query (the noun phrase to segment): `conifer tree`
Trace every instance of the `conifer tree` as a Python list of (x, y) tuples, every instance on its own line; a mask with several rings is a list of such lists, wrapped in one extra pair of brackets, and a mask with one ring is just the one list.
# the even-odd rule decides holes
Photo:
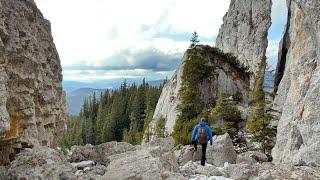
[(133, 84), (130, 86), (124, 81), (120, 88), (111, 91), (107, 90), (106, 92), (100, 94), (99, 99), (94, 92), (93, 95), (85, 98), (84, 103), (78, 116), (73, 116), (69, 118), (67, 124), (68, 127), (66, 135), (62, 139), (60, 143), (62, 148), (69, 148), (73, 145), (86, 144), (88, 143), (93, 144), (98, 144), (110, 141), (120, 141), (124, 140), (133, 144), (137, 144), (141, 143), (142, 137), (145, 130), (152, 118), (154, 110), (161, 92), (162, 85), (158, 87), (154, 87), (150, 86), (143, 80), (141, 85), (137, 86)]
[(266, 58), (264, 58), (261, 62), (259, 69), (259, 74), (254, 79), (254, 89), (250, 94), (253, 105), (251, 116), (248, 122), (247, 123), (247, 130), (253, 134), (251, 141), (261, 143), (261, 146), (259, 150), (260, 150), (265, 153), (270, 153), (271, 150), (274, 144), (273, 139), (274, 138), (276, 133), (276, 129), (274, 127), (270, 126), (270, 122), (273, 118), (270, 114), (266, 113), (266, 111), (265, 94), (263, 90), (264, 72), (266, 64)]
[(198, 35), (196, 31), (194, 31), (193, 35), (192, 33), (192, 38), (190, 40), (191, 44), (190, 47), (192, 48), (196, 46), (199, 42), (198, 37)]
[(108, 100), (109, 94), (108, 89), (105, 93), (101, 93), (100, 98), (98, 109), (97, 117), (96, 128), (96, 135), (97, 133), (96, 139), (96, 143), (99, 144), (103, 142), (103, 129), (104, 123), (106, 120), (108, 104)]
[(156, 125), (155, 133), (156, 137), (161, 138), (163, 138), (167, 136), (166, 133), (165, 123), (166, 121), (164, 117), (160, 117)]
[(233, 103), (234, 102), (228, 102), (226, 96), (224, 95), (222, 95), (217, 99), (215, 108), (212, 111), (211, 115), (213, 119), (219, 119), (221, 123), (221, 127), (216, 127), (219, 129), (216, 131), (222, 131), (222, 135), (224, 133), (228, 133), (231, 137), (235, 136), (238, 131), (238, 124), (241, 120), (242, 122), (241, 116), (239, 111)]

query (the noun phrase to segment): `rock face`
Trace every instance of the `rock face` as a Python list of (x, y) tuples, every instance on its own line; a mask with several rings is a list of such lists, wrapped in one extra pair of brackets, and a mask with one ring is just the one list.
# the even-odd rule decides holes
[(32, 149), (26, 149), (16, 156), (14, 161), (12, 161), (8, 170), (7, 175), (7, 179), (63, 179), (62, 176), (68, 175), (68, 177), (72, 177), (73, 173), (72, 174), (73, 170), (71, 165), (67, 163), (67, 161), (65, 157), (62, 153), (50, 148), (42, 147), (39, 146)]
[(225, 15), (223, 19), (223, 24), (220, 29), (216, 41), (216, 46), (222, 50), (227, 53), (232, 53), (245, 65), (250, 69), (250, 71), (256, 74), (258, 72), (261, 59), (265, 56), (266, 50), (268, 43), (267, 36), (268, 30), (271, 24), (271, 7), (272, 3), (271, 0), (231, 0), (228, 12)]
[(277, 95), (274, 101), (274, 109), (280, 112), (281, 114), (277, 130), (277, 141), (272, 153), (275, 163), (289, 163), (303, 165), (303, 164), (320, 166), (320, 155), (319, 151), (320, 147), (320, 65), (320, 2), (317, 0), (287, 0), (288, 8), (288, 20), (285, 34), (282, 41), (279, 63), (276, 78), (282, 78), (278, 87)]
[[(249, 74), (241, 71), (236, 67), (228, 62), (218, 51), (218, 49), (208, 46), (204, 46), (200, 45), (193, 48), (192, 50), (194, 50), (204, 58), (204, 62), (212, 68), (212, 76), (209, 76), (201, 81), (198, 86), (200, 90), (201, 95), (201, 99), (204, 104), (212, 103), (218, 96), (224, 93), (230, 96), (235, 94), (238, 91), (243, 94), (243, 98), (245, 102), (248, 100), (249, 84)], [(159, 100), (154, 113), (153, 119), (150, 123), (149, 128), (145, 133), (144, 140), (148, 139), (146, 133), (151, 134), (151, 139), (156, 138), (152, 134), (154, 134), (156, 125), (158, 121), (162, 116), (166, 121), (165, 125), (166, 133), (171, 134), (173, 130), (178, 114), (177, 107), (180, 103), (179, 96), (179, 91), (181, 87), (183, 70), (184, 70), (184, 65), (188, 58), (189, 60), (192, 56), (189, 48), (182, 59), (182, 63), (173, 76), (165, 85), (160, 96)]]
[[(181, 64), (172, 77), (164, 86), (155, 109), (153, 118), (148, 128), (148, 131), (150, 131), (150, 134), (154, 134), (154, 130), (159, 119), (162, 117), (166, 118), (166, 122), (165, 126), (168, 133), (172, 133), (174, 125), (178, 115), (177, 107), (180, 102), (179, 97), (178, 99), (178, 94), (181, 87), (183, 69), (185, 60), (187, 55), (184, 55), (183, 59)], [(151, 136), (150, 139), (154, 139), (154, 136)], [(146, 138), (145, 136), (144, 141)]]
[(0, 0), (0, 155), (0, 164), (8, 163), (9, 159), (22, 148), (40, 145), (55, 147), (59, 139), (65, 129), (66, 109), (65, 95), (62, 89), (62, 78), (60, 60), (51, 36), (50, 23), (43, 16), (36, 6), (33, 0), (15, 1)]

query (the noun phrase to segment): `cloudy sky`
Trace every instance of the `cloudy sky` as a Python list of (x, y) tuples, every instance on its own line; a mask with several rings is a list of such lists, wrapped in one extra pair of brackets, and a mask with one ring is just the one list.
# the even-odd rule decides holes
[[(172, 74), (179, 64), (183, 53), (188, 48), (191, 35), (194, 30), (198, 31), (200, 43), (213, 45), (222, 21), (223, 15), (227, 12), (230, 0), (199, 0), (195, 1), (187, 0), (73, 0), (35, 0), (45, 17), (51, 21), (53, 37), (58, 50), (63, 68), (64, 80), (88, 81), (105, 79), (120, 78), (145, 77), (152, 79), (170, 78)], [(273, 0), (272, 19), (272, 26), (269, 31), (269, 45), (267, 55), (271, 65), (275, 64), (278, 43), (281, 37), (286, 19), (286, 13), (285, 0)]]

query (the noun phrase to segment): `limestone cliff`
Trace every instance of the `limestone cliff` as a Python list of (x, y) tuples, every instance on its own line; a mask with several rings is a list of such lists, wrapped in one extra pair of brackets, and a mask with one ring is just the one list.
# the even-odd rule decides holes
[(55, 147), (60, 135), (64, 131), (66, 115), (65, 110), (66, 106), (65, 97), (61, 84), (62, 78), (60, 61), (51, 34), (50, 23), (43, 16), (36, 6), (33, 0), (0, 0), (0, 164), (4, 164), (8, 162), (10, 158), (22, 148), (40, 145)]
[(182, 59), (182, 63), (181, 64), (172, 77), (164, 86), (155, 109), (153, 118), (149, 125), (148, 130), (151, 134), (154, 134), (155, 128), (158, 121), (161, 117), (165, 118), (166, 122), (165, 126), (168, 133), (172, 133), (174, 125), (178, 115), (177, 105), (181, 103), (178, 97), (179, 91), (181, 87), (183, 69), (185, 60), (187, 57), (186, 53)]
[[(212, 76), (208, 76), (200, 82), (199, 81), (198, 87), (200, 90), (202, 103), (206, 104), (213, 103), (217, 96), (223, 93), (230, 95), (234, 95), (238, 91), (242, 93), (246, 103), (248, 99), (249, 83), (249, 74), (244, 72), (240, 70), (237, 66), (230, 64), (225, 57), (223, 57), (218, 49), (207, 46), (200, 45), (195, 47), (195, 51), (201, 54), (205, 54), (200, 58), (204, 58), (204, 62), (212, 68)], [(149, 126), (149, 131), (146, 131), (146, 133), (154, 134), (156, 125), (160, 117), (162, 117), (166, 119), (165, 128), (167, 133), (170, 134), (172, 133), (178, 114), (177, 106), (178, 106), (180, 102), (179, 97), (179, 90), (181, 89), (182, 77), (183, 72), (185, 63), (187, 59), (191, 58), (191, 54), (189, 54), (189, 49), (183, 57), (182, 62), (180, 66), (176, 71), (173, 76), (165, 85), (160, 96), (153, 118)], [(155, 138), (153, 135), (151, 139)]]
[(282, 113), (281, 114), (278, 126), (277, 139), (276, 144), (272, 152), (274, 158), (274, 162), (279, 163), (286, 163), (316, 165), (320, 166), (320, 156), (319, 152), (320, 146), (320, 58), (320, 1), (316, 0), (288, 0), (288, 20), (285, 34), (281, 45), (280, 46), (283, 54), (280, 59), (282, 67), (278, 66), (277, 77), (282, 78), (278, 87), (277, 95), (274, 102), (274, 108)]
[(225, 15), (223, 19), (223, 24), (220, 29), (216, 41), (216, 46), (222, 50), (227, 53), (232, 53), (245, 65), (255, 74), (258, 72), (261, 59), (265, 56), (266, 50), (268, 43), (267, 36), (268, 30), (271, 24), (271, 0), (231, 0), (228, 12)]
[[(239, 59), (241, 64), (244, 64), (251, 72), (256, 73), (260, 64), (261, 60), (265, 55), (268, 42), (267, 39), (267, 33), (271, 23), (271, 0), (231, 0), (229, 10), (224, 17), (224, 22), (220, 29), (216, 42), (216, 47), (222, 50), (226, 53), (231, 53)], [(178, 114), (176, 108), (179, 103), (178, 93), (180, 89), (184, 62), (189, 56), (185, 55), (180, 66), (173, 76), (171, 80), (165, 85), (157, 105), (152, 122), (150, 124), (151, 132), (152, 134), (157, 121), (162, 115), (166, 120), (166, 128), (169, 135), (172, 131)], [(226, 69), (222, 68), (218, 71), (217, 69), (215, 73), (219, 75), (216, 80), (208, 81), (200, 86), (205, 90), (202, 95), (203, 100), (208, 100), (215, 97), (222, 92), (227, 92), (227, 94), (231, 94), (238, 90), (247, 93), (247, 90), (242, 90), (246, 83), (242, 82), (235, 82), (236, 78), (227, 73)]]

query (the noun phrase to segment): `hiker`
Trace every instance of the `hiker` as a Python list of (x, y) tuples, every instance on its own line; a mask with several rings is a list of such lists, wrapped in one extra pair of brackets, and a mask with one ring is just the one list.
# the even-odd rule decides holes
[(206, 124), (205, 119), (206, 118), (202, 117), (198, 125), (195, 126), (192, 133), (192, 139), (191, 139), (194, 146), (195, 151), (197, 151), (197, 144), (199, 143), (202, 147), (202, 152), (201, 165), (203, 166), (205, 165), (206, 157), (206, 153), (207, 143), (210, 139), (210, 144), (211, 146), (213, 142), (212, 137), (212, 133), (210, 127)]

